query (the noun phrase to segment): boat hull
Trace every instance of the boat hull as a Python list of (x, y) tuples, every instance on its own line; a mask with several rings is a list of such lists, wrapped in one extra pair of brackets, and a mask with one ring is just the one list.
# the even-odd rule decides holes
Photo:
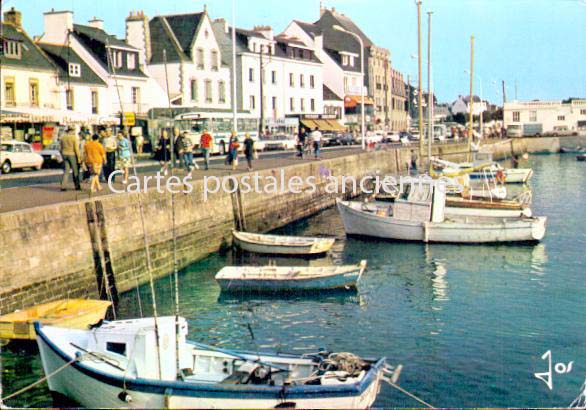
[[(359, 385), (342, 388), (338, 386), (290, 386), (283, 388), (272, 386), (255, 386), (247, 389), (245, 385), (230, 385), (198, 384), (183, 382), (163, 382), (141, 379), (123, 378), (96, 371), (81, 363), (74, 363), (48, 379), (49, 390), (68, 397), (86, 408), (183, 408), (201, 409), (220, 408), (224, 409), (271, 408), (282, 406), (311, 409), (327, 408), (336, 409), (366, 409), (372, 406), (379, 392), (384, 359), (380, 360)], [(66, 355), (39, 331), (37, 340), (45, 374), (49, 374), (66, 365), (72, 358)]]
[[(289, 255), (299, 256), (306, 255), (311, 256), (322, 255), (330, 251), (336, 239), (320, 238), (295, 238), (307, 243), (287, 244), (286, 241), (287, 237), (280, 237), (272, 235), (252, 235), (253, 237), (266, 238), (273, 238), (273, 243), (249, 239), (245, 233), (237, 232), (233, 232), (234, 243), (243, 250), (249, 252), (262, 254)], [(282, 239), (282, 243), (277, 242)]]

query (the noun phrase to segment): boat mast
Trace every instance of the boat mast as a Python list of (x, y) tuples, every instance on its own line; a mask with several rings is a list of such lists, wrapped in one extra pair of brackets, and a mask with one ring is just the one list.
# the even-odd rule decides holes
[[(175, 322), (176, 334), (175, 338), (176, 358), (176, 370), (178, 375), (180, 371), (180, 347), (179, 340), (180, 336), (179, 305), (179, 290), (178, 283), (179, 279), (178, 274), (177, 246), (176, 223), (175, 200), (175, 194), (171, 190), (172, 229), (173, 245), (173, 270), (174, 286), (175, 308)], [(168, 105), (170, 116), (173, 117), (169, 87), (169, 82), (167, 64), (167, 59), (166, 48), (163, 51), (163, 56), (165, 72), (165, 77), (168, 100)], [(172, 152), (172, 159), (173, 157), (170, 174), (172, 179), (174, 176), (174, 155)], [(174, 142), (172, 146), (174, 152)]]
[(474, 104), (473, 86), (474, 70), (474, 44), (475, 38), (472, 34), (470, 41), (471, 41), (470, 67), (470, 97), (469, 108), (470, 112), (469, 117), (470, 124), (469, 124), (468, 147), (469, 156), (471, 156), (471, 150), (473, 138), (474, 120), (474, 110), (473, 112)]
[(432, 16), (433, 12), (429, 11), (428, 14), (428, 84), (428, 105), (427, 103), (428, 111), (428, 161), (429, 175), (431, 175), (432, 169), (432, 145), (434, 138), (434, 123), (433, 119), (434, 113), (434, 97), (432, 79), (432, 64), (431, 59), (432, 39), (431, 35), (432, 29)]

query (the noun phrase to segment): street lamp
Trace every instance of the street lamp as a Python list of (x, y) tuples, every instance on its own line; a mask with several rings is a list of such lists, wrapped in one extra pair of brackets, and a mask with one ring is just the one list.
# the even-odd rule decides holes
[(350, 31), (349, 31), (338, 25), (334, 25), (332, 29), (354, 36), (358, 41), (360, 45), (361, 51), (361, 76), (362, 80), (361, 89), (361, 125), (362, 133), (361, 131), (362, 139), (362, 149), (365, 150), (366, 148), (365, 110), (365, 89), (364, 56), (364, 44), (362, 38), (358, 35)]
[[(474, 78), (475, 77), (479, 80), (480, 88), (480, 94), (481, 104), (485, 103), (484, 102), (483, 95), (483, 82), (481, 77), (476, 74), (474, 74)], [(483, 111), (481, 111), (479, 116), (480, 116), (480, 133), (482, 139), (484, 135), (484, 134)], [(464, 72), (470, 76), (470, 72), (467, 68)], [(471, 98), (475, 97), (473, 96), (473, 94)], [(481, 110), (482, 110), (482, 104), (481, 106)]]
[(238, 134), (237, 111), (237, 69), (236, 65), (237, 61), (236, 54), (236, 0), (232, 0), (232, 31), (231, 35), (232, 39), (232, 98), (233, 120), (233, 124), (232, 131)]

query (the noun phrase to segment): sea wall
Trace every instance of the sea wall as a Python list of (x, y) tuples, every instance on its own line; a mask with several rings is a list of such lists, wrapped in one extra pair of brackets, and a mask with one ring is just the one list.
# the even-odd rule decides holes
[[(175, 209), (175, 232), (178, 267), (182, 268), (231, 244), (231, 231), (242, 226), (251, 231), (265, 232), (309, 216), (334, 205), (337, 195), (328, 188), (326, 176), (351, 176), (356, 179), (377, 173), (398, 175), (406, 172), (413, 146), (352, 155), (280, 168), (258, 171), (263, 180), (262, 190), (268, 191), (266, 184), (271, 175), (280, 183), (296, 175), (303, 181), (313, 178), (315, 188), (301, 183), (296, 194), (288, 189), (267, 193), (237, 191), (233, 193), (219, 192), (204, 199), (204, 181), (194, 181), (194, 191), (189, 194), (161, 194), (152, 190), (146, 194), (120, 194), (0, 214), (0, 314), (61, 298), (86, 297), (117, 300), (117, 295), (149, 280), (149, 270), (155, 278), (169, 275), (173, 269), (173, 209)], [(432, 153), (454, 161), (467, 160), (467, 143), (435, 145)], [(522, 140), (491, 145), (496, 159), (509, 157), (514, 153), (526, 152), (528, 145)], [(247, 174), (235, 175), (240, 183)], [(150, 258), (151, 268), (146, 264)]]

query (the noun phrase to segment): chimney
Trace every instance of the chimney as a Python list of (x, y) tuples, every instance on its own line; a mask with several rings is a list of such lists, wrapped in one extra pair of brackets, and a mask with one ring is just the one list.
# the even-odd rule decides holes
[(320, 2), (320, 18), (322, 17), (326, 10), (326, 8), (325, 8), (323, 0), (321, 1)]
[(73, 30), (73, 12), (69, 11), (55, 11), (53, 8), (51, 11), (44, 13), (44, 33), (41, 40), (46, 43), (61, 44), (66, 44), (68, 37), (68, 33)]
[(104, 30), (104, 21), (94, 16), (93, 19), (88, 21), (89, 26), (95, 28), (102, 30)]
[(13, 6), (10, 10), (5, 12), (4, 15), (4, 22), (8, 23), (20, 29), (22, 28), (22, 14), (19, 10), (18, 12)]
[(264, 26), (256, 26), (253, 28), (253, 32), (254, 31), (261, 34), (267, 39), (272, 41), (274, 37), (274, 33), (272, 27), (267, 25), (266, 25)]
[(150, 62), (152, 54), (150, 28), (148, 18), (143, 11), (132, 12), (132, 10), (126, 20), (126, 42), (140, 51), (140, 63), (143, 67)]
[(214, 24), (218, 24), (227, 35), (229, 32), (229, 27), (226, 20), (223, 18), (218, 18), (214, 20)]

